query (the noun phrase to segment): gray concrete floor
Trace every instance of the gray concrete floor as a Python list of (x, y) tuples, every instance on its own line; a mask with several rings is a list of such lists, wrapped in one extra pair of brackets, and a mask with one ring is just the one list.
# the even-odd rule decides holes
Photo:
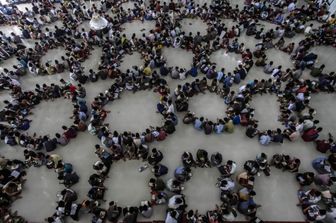
[(124, 28), (123, 34), (124, 32), (129, 39), (134, 33), (135, 33), (138, 38), (142, 37), (142, 34), (149, 34), (150, 30), (154, 29), (155, 27), (155, 22), (151, 21), (143, 21), (145, 22), (137, 21), (133, 21), (122, 26), (123, 30)]
[[(163, 56), (166, 58), (166, 62), (168, 67), (173, 67), (177, 66), (181, 68), (188, 69), (190, 69), (192, 65), (193, 59), (193, 54), (191, 51), (187, 51), (179, 48), (164, 48), (162, 51)], [(178, 59), (177, 60), (176, 55), (180, 55)]]
[(196, 35), (197, 32), (200, 32), (201, 35), (206, 35), (207, 33), (207, 24), (202, 21), (203, 20), (196, 18), (198, 19), (192, 19), (186, 18), (188, 19), (184, 19), (181, 21), (182, 31), (183, 31), (188, 35), (190, 32), (194, 34), (192, 35)]
[(211, 62), (216, 64), (216, 67), (219, 71), (221, 68), (225, 68), (225, 72), (227, 73), (230, 72), (233, 74), (234, 69), (242, 62), (241, 59), (241, 55), (239, 54), (231, 53), (227, 53), (226, 50), (222, 49), (216, 51), (211, 54), (210, 59)]
[[(104, 107), (107, 110), (111, 111), (111, 112), (106, 119), (105, 122), (110, 124), (110, 129), (114, 131), (115, 130), (119, 132), (129, 131), (136, 132), (142, 132), (150, 126), (159, 126), (162, 122), (162, 116), (156, 112), (156, 106), (158, 98), (157, 94), (151, 91), (141, 91), (134, 93), (126, 91), (121, 95), (121, 99), (115, 101), (108, 104)], [(124, 125), (126, 121), (128, 124)]]
[[(236, 161), (240, 167), (247, 159), (253, 159), (257, 153), (264, 152), (270, 156), (275, 153), (286, 153), (300, 158), (302, 162), (301, 171), (312, 171), (311, 160), (319, 155), (312, 144), (299, 141), (282, 145), (261, 146), (255, 139), (248, 139), (244, 134), (244, 129), (240, 127), (236, 128), (234, 134), (214, 135), (206, 136), (193, 128), (180, 122), (174, 135), (170, 136), (165, 141), (152, 143), (151, 147), (156, 147), (162, 151), (165, 157), (163, 163), (169, 167), (170, 171), (165, 180), (173, 175), (173, 170), (181, 164), (180, 157), (183, 151), (195, 151), (200, 148), (205, 148), (210, 152), (222, 152), (224, 160), (232, 159)], [(257, 202), (263, 205), (257, 213), (263, 220), (284, 221), (300, 221), (304, 219), (300, 209), (294, 205), (297, 203), (296, 193), (298, 186), (292, 174), (272, 170), (271, 177), (259, 176), (256, 181)], [(57, 192), (63, 188), (58, 183), (55, 173), (45, 168), (30, 168), (28, 172), (28, 176), (22, 194), (23, 198), (14, 203), (12, 209), (17, 211), (31, 222), (42, 222), (45, 217), (50, 215), (54, 212)], [(112, 129), (141, 131), (149, 125), (154, 125), (161, 121), (161, 117), (155, 113), (155, 106), (159, 96), (147, 91), (134, 94), (127, 92), (122, 95), (122, 99), (105, 106), (111, 112), (106, 120)], [(141, 200), (149, 199), (149, 192), (146, 186), (150, 176), (149, 170), (139, 174), (137, 170), (141, 163), (137, 161), (122, 161), (113, 166), (108, 179), (105, 184), (108, 188), (106, 195), (107, 200), (118, 200), (121, 205), (137, 205)], [(88, 179), (89, 175), (93, 173), (92, 165), (97, 159), (94, 153), (94, 145), (100, 142), (97, 138), (87, 133), (80, 133), (78, 137), (65, 147), (58, 148), (56, 152), (63, 156), (66, 162), (71, 162), (81, 177), (80, 182), (73, 187), (79, 195), (80, 200), (85, 198), (89, 188)], [(201, 169), (194, 172), (194, 176), (191, 181), (186, 184), (185, 194), (190, 208), (198, 209), (202, 213), (211, 208), (218, 202), (218, 190), (214, 185), (218, 174), (215, 169)], [(33, 121), (29, 133), (37, 132), (52, 135), (64, 124), (73, 122), (68, 118), (71, 112), (66, 100), (61, 99), (53, 102), (43, 102), (33, 110), (34, 114), (30, 117)], [(222, 100), (213, 94), (208, 93), (190, 99), (191, 110), (200, 115), (215, 119), (224, 115), (225, 107)], [(276, 128), (281, 125), (277, 122), (278, 105), (274, 96), (256, 96), (252, 105), (257, 108), (256, 115), (263, 128)], [(336, 121), (334, 95), (319, 94), (313, 97), (312, 106), (317, 109), (317, 117), (326, 130), (335, 133), (335, 125)], [(188, 68), (191, 63), (192, 54), (179, 49), (164, 49), (164, 55), (167, 59), (168, 66), (184, 66)], [(21, 79), (22, 87), (26, 89), (33, 89), (36, 83), (50, 83), (57, 82), (61, 77), (69, 81), (69, 73), (64, 73), (52, 76), (34, 77), (29, 75)], [(326, 64), (327, 69), (335, 70), (334, 60), (336, 53), (335, 49), (324, 47), (313, 48), (319, 55), (319, 64)], [(215, 52), (210, 59), (214, 61), (220, 66), (235, 67), (239, 58), (232, 54), (224, 55), (220, 52)], [(128, 36), (135, 32), (138, 36), (143, 32), (148, 32), (152, 27), (151, 23), (132, 22), (124, 25), (125, 32)], [(111, 84), (109, 80), (85, 86), (87, 90), (87, 101), (89, 102), (100, 92), (104, 91)], [(269, 59), (286, 68), (292, 66), (288, 56), (276, 50), (270, 50), (268, 53)], [(11, 158), (23, 158), (22, 148), (8, 146), (0, 144), (1, 155)], [(127, 56), (121, 66), (122, 71), (134, 65), (143, 65), (139, 54), (135, 54)], [(197, 20), (190, 21), (186, 20), (183, 24), (183, 30), (188, 31), (206, 30), (205, 24)], [(86, 69), (98, 67), (100, 50), (96, 48), (89, 59), (83, 65)], [(250, 72), (246, 81), (268, 77), (260, 69), (253, 67)], [(63, 53), (60, 48), (49, 52), (44, 56), (43, 61), (60, 57)], [(154, 220), (163, 220), (165, 213), (165, 207), (155, 207)], [(238, 39), (247, 43), (248, 47), (253, 48), (256, 41), (243, 35)], [(167, 80), (172, 91), (181, 82), (177, 80)], [(10, 67), (16, 63), (15, 59), (9, 59), (1, 67)], [(2, 101), (9, 98), (8, 92), (1, 92), (0, 97)], [(89, 218), (84, 214), (80, 222), (89, 222)], [(0, 30), (9, 31), (14, 27), (1, 27)], [(189, 78), (183, 82), (193, 80)], [(73, 222), (69, 218), (66, 222)], [(244, 1), (236, 1), (240, 4)], [(179, 115), (180, 121), (183, 115)], [(297, 36), (298, 40), (303, 37)], [(197, 29), (192, 28), (197, 25)]]

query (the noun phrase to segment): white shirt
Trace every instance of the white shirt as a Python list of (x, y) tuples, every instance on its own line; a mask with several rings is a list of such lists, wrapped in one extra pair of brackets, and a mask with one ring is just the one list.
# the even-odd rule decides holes
[(159, 132), (157, 130), (153, 130), (152, 133), (152, 134), (155, 138), (159, 136)]
[(327, 213), (327, 218), (330, 217), (328, 218), (335, 219), (336, 217), (336, 208), (331, 208)]
[(175, 113), (174, 105), (172, 103), (168, 108), (167, 113)]
[(243, 92), (246, 88), (246, 85), (244, 85), (239, 88), (239, 92)]
[(177, 223), (177, 220), (170, 215), (170, 212), (168, 212), (165, 220), (165, 223)]
[(234, 174), (236, 170), (237, 166), (238, 165), (234, 162), (233, 161), (231, 168), (230, 174)]
[(296, 97), (298, 99), (301, 101), (304, 101), (305, 99), (304, 93), (298, 93)]
[(176, 37), (176, 33), (175, 30), (171, 30), (170, 34), (171, 34), (172, 37)]
[(276, 69), (273, 69), (272, 73), (272, 77), (278, 77), (279, 76), (278, 73), (280, 70), (278, 68), (274, 68)]
[(306, 27), (306, 28), (304, 32), (306, 34), (310, 34), (312, 29), (312, 28), (313, 27), (310, 26)]
[(180, 80), (182, 80), (186, 79), (186, 75), (185, 74), (187, 73), (183, 72), (180, 72), (179, 75)]
[(11, 79), (11, 84), (16, 86), (20, 86), (20, 82), (15, 79)]
[(302, 122), (300, 125), (299, 123), (296, 127), (296, 131), (298, 131), (300, 133), (304, 132), (303, 131), (303, 126), (304, 126)]
[(295, 108), (295, 103), (290, 103), (288, 106), (288, 110), (292, 110), (291, 111)]
[(168, 206), (169, 208), (176, 209), (180, 207), (182, 204), (183, 206), (183, 201), (181, 204), (177, 204), (176, 201), (177, 198), (181, 198), (182, 200), (182, 195), (176, 194), (178, 195), (175, 195), (169, 199)]
[(279, 29), (278, 32), (278, 37), (282, 37), (284, 34), (285, 30), (283, 29)]
[(226, 179), (227, 183), (225, 186), (221, 186), (220, 189), (224, 191), (228, 191), (233, 189), (235, 185), (235, 184), (232, 180), (228, 179), (227, 180)]
[(296, 7), (296, 4), (293, 2), (289, 4), (288, 7), (288, 12), (289, 12), (293, 11)]

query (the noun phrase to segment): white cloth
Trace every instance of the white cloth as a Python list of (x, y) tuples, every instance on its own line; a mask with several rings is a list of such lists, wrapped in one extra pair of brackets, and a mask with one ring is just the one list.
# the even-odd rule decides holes
[(90, 24), (90, 28), (94, 30), (101, 30), (107, 27), (108, 23), (108, 22), (105, 18), (98, 15), (93, 15), (93, 16), (89, 23)]

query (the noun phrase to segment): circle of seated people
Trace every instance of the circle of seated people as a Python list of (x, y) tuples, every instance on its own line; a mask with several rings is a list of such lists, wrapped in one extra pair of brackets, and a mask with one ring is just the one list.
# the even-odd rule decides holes
[[(191, 84), (187, 82), (183, 86), (179, 85), (174, 92), (176, 98), (175, 102), (177, 111), (188, 111), (182, 120), (186, 124), (193, 124), (196, 129), (200, 130), (204, 130), (205, 134), (210, 134), (213, 132), (219, 134), (224, 132), (233, 133), (235, 125), (249, 126), (248, 128), (247, 135), (252, 138), (259, 133), (257, 126), (257, 120), (253, 118), (254, 110), (249, 103), (253, 95), (257, 92), (261, 94), (265, 93), (271, 90), (265, 86), (265, 80), (261, 80), (262, 86), (255, 87), (251, 90), (252, 86), (258, 85), (258, 80), (255, 80), (253, 84), (249, 84), (245, 85), (240, 88), (240, 93), (236, 94), (234, 91), (226, 92), (219, 87), (217, 79), (213, 79), (209, 86), (205, 77), (202, 80), (196, 79)], [(202, 117), (196, 117), (195, 114), (189, 111), (188, 99), (193, 96), (199, 93), (204, 93), (207, 91), (213, 92), (224, 98), (224, 103), (228, 105), (228, 108), (225, 117), (214, 122)], [(271, 88), (272, 83), (269, 83)], [(255, 88), (259, 88), (256, 91)], [(282, 140), (278, 141), (282, 143)], [(274, 131), (278, 132), (279, 130)]]
[[(221, 165), (223, 157), (219, 152), (212, 154), (210, 160), (207, 151), (203, 149), (198, 149), (196, 153), (196, 160), (193, 154), (189, 152), (183, 152), (181, 157), (182, 165), (174, 169), (174, 178), (167, 180), (167, 189), (175, 194), (169, 199), (168, 205), (168, 209), (169, 215), (172, 215), (180, 219), (186, 218), (187, 220), (191, 220), (194, 218), (200, 219), (210, 217), (201, 215), (196, 211), (190, 210), (186, 210), (188, 206), (186, 202), (185, 196), (182, 192), (186, 189), (184, 185), (193, 177), (192, 169), (203, 168), (209, 168), (216, 167), (221, 171), (225, 172), (218, 179), (217, 187), (220, 187), (220, 184), (224, 185), (226, 181), (229, 184), (227, 192), (234, 188), (230, 186), (234, 185), (233, 179), (230, 179), (230, 168), (237, 166), (233, 161), (228, 161), (227, 165)], [(209, 210), (207, 213), (208, 214), (212, 213)], [(220, 188), (221, 193), (223, 188)]]
[[(54, 84), (48, 85), (44, 84), (41, 86), (37, 83), (34, 91), (24, 91), (18, 86), (14, 86), (11, 90), (11, 96), (18, 102), (15, 104), (8, 102), (10, 101), (5, 101), (5, 106), (3, 110), (1, 110), (2, 121), (6, 122), (10, 125), (1, 125), (2, 131), (7, 133), (2, 136), (5, 143), (12, 146), (18, 145), (32, 149), (36, 149), (38, 150), (45, 149), (48, 153), (56, 149), (57, 145), (61, 145), (63, 146), (67, 145), (70, 140), (76, 137), (78, 131), (86, 131), (87, 127), (85, 123), (88, 118), (88, 111), (85, 100), (86, 92), (85, 88), (79, 84), (76, 86), (68, 82), (65, 82), (63, 79), (60, 81), (61, 85)], [(48, 101), (63, 97), (70, 100), (71, 100), (74, 109), (71, 117), (74, 121), (70, 127), (62, 126), (63, 132), (62, 134), (56, 133), (54, 138), (47, 135), (41, 136), (34, 135), (30, 136), (21, 132), (29, 129), (31, 120), (29, 120), (27, 116), (31, 114), (34, 108), (42, 101)]]
[(187, 111), (183, 119), (183, 124), (193, 124), (195, 129), (199, 130), (203, 130), (205, 134), (217, 133), (218, 134), (222, 133), (225, 131), (232, 133), (233, 131), (233, 126), (230, 127), (231, 121), (226, 118), (221, 118), (216, 121), (211, 121), (206, 118), (202, 117), (196, 117), (194, 113), (188, 110), (189, 106), (188, 102), (190, 97), (196, 96), (200, 93), (204, 94), (208, 91), (217, 95), (221, 96), (221, 91), (217, 83), (218, 83), (216, 79), (213, 79), (212, 84), (208, 87), (206, 78), (205, 77), (201, 80), (197, 79), (191, 83), (186, 83), (182, 86), (180, 85), (175, 89), (174, 94), (176, 98), (175, 102), (177, 111), (182, 112)]
[[(118, 78), (115, 83), (111, 85), (109, 89), (95, 97), (93, 102), (91, 103), (92, 115), (88, 128), (89, 133), (97, 136), (105, 147), (110, 148), (114, 143), (113, 139), (120, 137), (126, 137), (136, 138), (143, 142), (149, 143), (155, 141), (164, 141), (169, 134), (173, 134), (175, 131), (175, 127), (177, 124), (177, 119), (170, 95), (170, 91), (165, 80), (157, 75), (153, 74), (152, 76), (141, 78), (134, 81), (133, 78), (125, 78), (127, 79)], [(152, 90), (158, 93), (160, 97), (159, 103), (157, 105), (157, 111), (163, 116), (164, 120), (162, 126), (153, 127), (151, 126), (144, 131), (139, 133), (133, 133), (126, 131), (122, 133), (115, 131), (112, 133), (108, 127), (110, 125), (104, 122), (109, 112), (103, 108), (105, 105), (121, 98), (123, 91), (130, 91), (134, 93), (143, 90)]]
[[(145, 218), (149, 218), (153, 215), (154, 207), (158, 205), (166, 204), (168, 196), (164, 192), (160, 193), (154, 193), (153, 188), (159, 189), (165, 186), (159, 183), (160, 178), (168, 173), (168, 167), (167, 167), (161, 163), (164, 157), (162, 152), (155, 148), (150, 149), (148, 146), (140, 141), (131, 148), (132, 140), (130, 137), (126, 139), (124, 137), (115, 142), (112, 148), (106, 148), (106, 149), (99, 145), (95, 145), (95, 152), (100, 160), (96, 161), (93, 166), (95, 173), (89, 176), (89, 183), (91, 187), (87, 195), (88, 198), (83, 201), (82, 208), (87, 208), (92, 214), (93, 221), (103, 221), (106, 219), (112, 222), (116, 222), (123, 215), (124, 221), (136, 222), (139, 214)], [(139, 207), (125, 205), (125, 207), (121, 207), (116, 201), (109, 202), (107, 210), (101, 207), (102, 203), (101, 201), (105, 202), (104, 197), (107, 189), (104, 185), (104, 182), (111, 170), (112, 164), (121, 160), (125, 161), (134, 159), (142, 160), (145, 163), (139, 167), (138, 172), (146, 171), (148, 168), (153, 173), (153, 177), (150, 178), (148, 185), (152, 189), (149, 195), (150, 199), (148, 200), (140, 201)]]
[[(52, 169), (57, 173), (57, 177), (61, 184), (64, 184), (65, 188), (58, 194), (59, 202), (57, 211), (64, 214), (69, 213), (67, 209), (64, 208), (64, 198), (68, 203), (77, 200), (77, 193), (69, 188), (79, 181), (79, 176), (73, 169), (72, 164), (64, 162), (62, 157), (57, 154), (46, 154), (42, 152), (37, 152), (33, 149), (25, 149), (24, 154), (25, 160), (23, 161), (15, 159), (11, 160), (1, 157), (0, 162), (1, 170), (0, 170), (2, 189), (1, 198), (2, 206), (1, 211), (2, 209), (1, 219), (6, 219), (15, 220), (18, 222), (26, 222), (23, 217), (19, 216), (16, 212), (12, 212), (8, 207), (16, 200), (22, 198), (21, 193), (22, 193), (23, 185), (26, 180), (26, 172), (25, 170), (32, 167), (41, 167), (42, 165), (46, 165), (48, 169)], [(71, 214), (74, 220), (78, 219), (78, 216), (80, 205), (72, 204), (71, 209), (77, 211)], [(69, 197), (70, 193), (75, 196)]]
[(260, 130), (258, 126), (259, 121), (255, 119), (254, 115), (255, 109), (251, 106), (251, 102), (256, 95), (271, 94), (276, 92), (275, 88), (281, 86), (281, 82), (277, 82), (276, 81), (274, 85), (273, 82), (262, 79), (261, 81), (255, 80), (241, 87), (240, 88), (238, 93), (231, 91), (229, 96), (226, 99), (228, 104), (228, 108), (226, 112), (228, 119), (232, 120), (234, 125), (239, 125), (243, 126), (247, 128), (245, 133), (249, 138), (253, 138), (258, 135), (259, 142), (263, 145), (267, 145), (271, 142), (283, 143), (284, 138), (285, 136), (280, 127), (274, 130)]
[[(334, 93), (334, 88), (332, 84), (325, 79), (324, 81), (320, 82), (316, 80), (298, 80), (286, 83), (285, 89), (279, 96), (281, 115), (279, 119), (283, 122), (289, 135), (294, 135), (294, 137), (289, 138), (293, 141), (296, 139), (295, 134), (300, 135), (305, 142), (316, 142), (316, 149), (321, 152), (325, 153), (325, 152), (334, 150), (335, 144), (332, 136), (329, 132), (329, 138), (324, 140), (319, 139), (319, 137), (323, 128), (319, 127), (319, 120), (316, 119), (316, 109), (312, 108), (310, 104), (311, 102), (311, 97), (315, 94), (323, 92)], [(296, 90), (289, 90), (294, 89)]]
[[(238, 84), (247, 77), (247, 74), (254, 64), (253, 57), (252, 53), (249, 48), (245, 48), (244, 43), (239, 43), (237, 38), (231, 40), (231, 37), (227, 37), (220, 42), (219, 37), (213, 41), (211, 46), (208, 46), (195, 53), (195, 57), (194, 61), (199, 61), (200, 71), (205, 74), (208, 79), (216, 79), (221, 82), (225, 82), (226, 75), (234, 78), (231, 80), (231, 84)], [(224, 50), (224, 53), (230, 56), (230, 53), (238, 54), (241, 56), (241, 60), (236, 60), (237, 66), (231, 71), (230, 69), (229, 71), (224, 67), (220, 67), (215, 63), (211, 61), (210, 56), (216, 52), (217, 51)], [(234, 36), (240, 36), (240, 33), (238, 33)], [(232, 28), (233, 31), (239, 28)], [(225, 83), (226, 85), (230, 85), (230, 83)]]

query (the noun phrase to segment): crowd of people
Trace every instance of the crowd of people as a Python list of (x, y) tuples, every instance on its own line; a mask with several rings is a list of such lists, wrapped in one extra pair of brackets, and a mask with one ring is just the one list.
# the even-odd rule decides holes
[[(12, 86), (11, 93), (13, 99), (12, 101), (4, 100), (5, 105), (1, 112), (1, 121), (9, 123), (7, 124), (2, 124), (0, 128), (2, 133), (1, 138), (4, 143), (12, 146), (19, 145), (34, 150), (38, 150), (45, 149), (48, 153), (56, 149), (57, 145), (65, 145), (72, 139), (76, 137), (78, 131), (86, 131), (87, 127), (85, 123), (88, 117), (88, 110), (85, 99), (86, 91), (84, 87), (80, 85), (76, 86), (61, 79), (60, 84), (52, 84), (49, 86), (44, 83), (41, 87), (38, 83), (34, 91), (23, 91), (20, 86)], [(21, 132), (29, 129), (31, 121), (28, 117), (32, 112), (33, 108), (43, 101), (46, 100), (54, 100), (61, 98), (70, 99), (74, 108), (71, 117), (74, 120), (72, 126), (62, 126), (63, 133), (56, 133), (55, 136), (44, 135), (38, 136), (36, 133), (31, 136)]]
[[(255, 160), (249, 160), (245, 162), (243, 172), (237, 173), (237, 165), (235, 161), (229, 160), (224, 162), (222, 154), (217, 152), (210, 155), (205, 149), (198, 149), (195, 156), (189, 152), (183, 152), (181, 158), (182, 166), (177, 167), (174, 171), (174, 177), (165, 182), (160, 179), (150, 179), (150, 185), (152, 190), (152, 194), (163, 194), (163, 201), (168, 203), (168, 209), (166, 218), (166, 222), (223, 222), (235, 220), (238, 215), (238, 212), (245, 216), (250, 222), (257, 222), (261, 220), (256, 216), (257, 210), (262, 205), (256, 204), (253, 198), (256, 194), (254, 190), (254, 182), (256, 178), (262, 171), (266, 176), (270, 176), (271, 166), (280, 169), (286, 170), (293, 173), (297, 173), (301, 162), (297, 158), (282, 154), (275, 154), (270, 161), (264, 152), (256, 156)], [(203, 214), (199, 213), (198, 210), (188, 210), (188, 206), (186, 202), (186, 198), (183, 193), (186, 183), (193, 177), (192, 170), (197, 168), (216, 168), (220, 175), (216, 184), (219, 189), (219, 200), (221, 200), (221, 204)], [(172, 193), (171, 196), (166, 195)]]
[[(139, 146), (139, 142), (143, 142), (150, 143), (154, 141), (164, 141), (168, 135), (175, 132), (175, 127), (178, 122), (171, 96), (166, 80), (158, 76), (154, 75), (150, 77), (147, 77), (145, 82), (141, 82), (145, 80), (143, 80), (132, 87), (128, 84), (128, 80), (121, 80), (111, 85), (111, 87), (103, 93), (100, 93), (91, 104), (91, 112), (92, 116), (89, 123), (88, 128), (89, 133), (98, 137), (104, 146), (109, 147), (118, 142), (118, 138), (130, 138), (137, 141), (136, 146)], [(130, 91), (134, 93), (141, 90), (152, 90), (158, 93), (160, 97), (159, 101), (157, 104), (157, 112), (163, 116), (163, 125), (155, 127), (151, 126), (140, 133), (132, 133), (126, 131), (122, 133), (115, 131), (111, 132), (108, 127), (108, 123), (104, 122), (109, 112), (103, 107), (110, 102), (120, 99), (122, 95), (122, 91)], [(137, 148), (122, 148), (126, 150), (121, 152), (125, 153), (129, 153), (130, 158), (136, 155)], [(133, 147), (131, 144), (127, 147)]]
[[(158, 191), (158, 188), (162, 188), (162, 185), (157, 185), (159, 178), (160, 177), (168, 173), (168, 167), (162, 164), (163, 156), (162, 152), (155, 148), (149, 149), (148, 145), (138, 140), (136, 146), (131, 137), (122, 137), (117, 137), (113, 139), (119, 140), (121, 141), (116, 141), (112, 147), (103, 147), (97, 144), (95, 147), (95, 152), (99, 160), (94, 163), (93, 167), (96, 172), (89, 177), (89, 182), (91, 187), (87, 195), (87, 199), (83, 201), (82, 208), (86, 208), (93, 215), (92, 222), (96, 223), (108, 221), (111, 222), (117, 222), (122, 216), (123, 222), (137, 222), (138, 215), (140, 215), (144, 218), (150, 218), (153, 213), (154, 206), (164, 204), (167, 202), (167, 195), (162, 191)], [(105, 209), (102, 205), (105, 202), (104, 195), (108, 188), (104, 184), (113, 163), (122, 160), (126, 161), (131, 159), (139, 159), (147, 163), (139, 168), (139, 172), (145, 171), (148, 167), (153, 174), (153, 178), (150, 179), (148, 184), (152, 191), (149, 195), (150, 199), (148, 200), (141, 201), (138, 206), (130, 206), (122, 207), (115, 201), (110, 201)], [(134, 153), (135, 157), (130, 156), (129, 153), (124, 153), (122, 148), (128, 148), (129, 144), (133, 144), (135, 152)], [(165, 186), (163, 185), (163, 190)]]
[[(310, 106), (311, 95), (321, 92), (334, 93), (336, 78), (335, 72), (325, 73), (325, 64), (317, 65), (317, 55), (311, 52), (311, 47), (321, 45), (336, 46), (335, 30), (336, 18), (329, 13), (325, 1), (309, 1), (300, 8), (296, 0), (268, 1), (246, 0), (243, 10), (225, 0), (216, 0), (200, 5), (191, 0), (162, 2), (154, 0), (134, 2), (134, 9), (123, 9), (122, 1), (102, 0), (89, 6), (85, 2), (67, 0), (61, 1), (33, 0), (31, 9), (18, 10), (17, 4), (22, 1), (15, 1), (8, 5), (0, 5), (0, 22), (4, 25), (17, 25), (22, 34), (0, 32), (0, 60), (4, 63), (12, 57), (17, 57), (17, 65), (3, 69), (0, 75), (0, 90), (9, 92), (13, 100), (4, 102), (5, 106), (0, 112), (0, 120), (7, 124), (0, 124), (0, 136), (3, 143), (12, 146), (20, 145), (24, 148), (25, 162), (1, 158), (1, 219), (5, 222), (25, 222), (22, 218), (10, 211), (9, 206), (20, 194), (25, 177), (25, 168), (45, 166), (55, 171), (59, 180), (66, 188), (59, 193), (56, 212), (45, 220), (51, 223), (61, 223), (67, 215), (77, 222), (83, 209), (92, 214), (92, 222), (99, 223), (107, 221), (116, 222), (122, 215), (125, 222), (136, 222), (138, 215), (150, 218), (156, 205), (168, 204), (166, 222), (222, 222), (236, 219), (238, 211), (253, 222), (258, 222), (257, 211), (260, 206), (254, 202), (254, 179), (262, 172), (269, 177), (271, 166), (294, 173), (301, 187), (298, 194), (303, 213), (309, 221), (324, 220), (328, 215), (335, 216), (334, 193), (331, 189), (334, 179), (336, 145), (331, 134), (327, 140), (320, 137), (321, 128), (316, 117), (316, 110)], [(184, 152), (181, 158), (183, 165), (175, 169), (174, 177), (165, 182), (160, 177), (168, 174), (168, 167), (162, 164), (163, 153), (155, 148), (150, 149), (148, 143), (165, 140), (168, 135), (174, 133), (178, 120), (177, 112), (185, 112), (183, 123), (192, 124), (194, 128), (208, 134), (233, 133), (236, 125), (246, 126), (246, 135), (250, 138), (257, 138), (261, 144), (282, 143), (286, 140), (294, 141), (300, 137), (307, 142), (314, 142), (318, 151), (328, 153), (328, 157), (318, 158), (311, 163), (317, 173), (309, 172), (299, 173), (300, 159), (277, 153), (269, 161), (265, 153), (259, 154), (255, 160), (247, 160), (244, 165), (244, 172), (236, 174), (236, 162), (229, 160), (224, 164), (221, 153), (208, 154), (207, 150), (199, 149), (194, 160), (192, 153)], [(138, 92), (144, 90), (152, 90), (158, 94), (157, 112), (162, 115), (164, 122), (159, 126), (150, 126), (142, 132), (134, 133), (113, 131), (105, 120), (109, 112), (104, 106), (122, 97), (122, 91)], [(146, 163), (138, 171), (145, 171), (148, 167), (154, 176), (148, 181), (151, 192), (149, 200), (141, 201), (139, 206), (122, 207), (115, 201), (111, 201), (103, 209), (104, 195), (107, 189), (104, 184), (113, 162), (138, 158)], [(80, 180), (70, 163), (64, 162), (62, 157), (52, 152), (60, 145), (64, 146), (80, 132), (86, 130), (101, 141), (94, 148), (99, 160), (92, 165), (95, 172), (89, 179), (90, 189), (85, 200), (79, 203), (77, 193), (70, 187)], [(187, 208), (184, 185), (192, 176), (191, 170), (197, 167), (205, 168), (216, 167), (220, 173), (218, 180), (221, 204), (204, 214)], [(46, 100), (55, 100), (63, 97), (71, 101), (73, 108), (71, 127), (62, 126), (63, 132), (54, 135), (30, 136), (24, 133), (31, 126), (29, 116), (40, 102)], [(280, 103), (279, 122), (284, 125), (273, 130), (260, 130), (254, 115), (255, 108), (251, 107), (253, 97), (263, 94), (276, 94)], [(216, 93), (228, 107), (225, 114), (216, 121), (196, 116), (189, 108), (188, 99), (198, 94), (207, 92)], [(169, 67), (161, 51), (165, 47), (181, 48), (192, 52), (194, 56), (191, 68)], [(62, 79), (59, 84), (37, 84), (34, 91), (26, 91), (21, 88), (21, 77), (25, 75), (50, 75), (68, 72), (71, 83)], [(232, 72), (211, 62), (210, 55), (218, 50), (241, 55), (241, 62)], [(109, 89), (95, 97), (89, 109), (85, 100), (86, 92), (84, 87), (87, 82), (103, 81), (108, 78), (114, 80)], [(156, 26), (146, 34), (127, 37), (123, 32), (123, 24), (134, 20), (153, 21)], [(286, 53), (293, 60), (294, 68), (284, 68), (267, 59), (266, 51), (273, 47)], [(206, 34), (184, 32), (180, 21), (185, 18), (200, 18), (208, 25)], [(120, 70), (120, 62), (124, 56), (139, 51), (144, 61), (144, 67), (132, 66), (124, 72)], [(93, 46), (102, 47), (102, 53), (98, 70), (91, 69), (85, 70), (82, 64), (90, 55)], [(107, 28), (100, 30), (79, 28), (82, 22), (90, 20), (93, 16), (104, 17), (108, 22)], [(260, 67), (269, 78), (255, 79), (241, 86), (237, 92), (231, 89), (233, 85), (249, 79), (249, 71), (254, 66)], [(42, 63), (42, 58), (49, 49), (63, 48), (66, 53), (59, 59)], [(193, 76), (193, 81), (179, 85), (172, 93), (165, 79), (169, 78), (182, 80)], [(239, 38), (243, 33), (259, 41), (253, 49), (246, 48), (245, 43), (239, 43)], [(275, 24), (277, 28), (267, 30), (259, 25), (261, 21)], [(297, 35), (304, 36), (298, 44), (286, 40)], [(237, 24), (228, 28), (224, 19), (231, 19)], [(312, 78), (303, 81), (303, 73), (308, 70)], [(314, 20), (320, 22), (316, 28), (313, 24)], [(49, 25), (60, 21), (62, 25)], [(310, 188), (313, 183), (320, 188)]]
[[(70, 140), (75, 138), (79, 131), (86, 131), (87, 127), (85, 123), (87, 118), (88, 112), (85, 100), (85, 89), (80, 84), (76, 86), (61, 80), (61, 85), (53, 84), (49, 86), (45, 84), (42, 86), (36, 85), (35, 91), (24, 91), (18, 86), (12, 86), (11, 93), (13, 101), (5, 101), (5, 106), (1, 112), (1, 120), (9, 123), (0, 125), (1, 140), (6, 144), (12, 146), (20, 145), (19, 146), (25, 147), (23, 153), (25, 161), (3, 159), (4, 164), (1, 168), (3, 178), (1, 198), (1, 219), (5, 222), (26, 222), (15, 212), (11, 213), (9, 206), (16, 198), (20, 198), (20, 194), (25, 174), (24, 169), (32, 166), (37, 167), (45, 166), (53, 170), (57, 173), (57, 177), (65, 187), (70, 187), (79, 181), (79, 175), (72, 169), (72, 164), (63, 162), (63, 158), (59, 155), (52, 152), (59, 146), (64, 146), (68, 144)], [(43, 135), (27, 135), (24, 131), (29, 129), (31, 120), (27, 118), (32, 112), (33, 108), (39, 104), (42, 100), (55, 100), (62, 97), (71, 100), (74, 107), (71, 118), (75, 119), (71, 127), (62, 126), (63, 133), (56, 133), (55, 136)], [(62, 208), (63, 202), (59, 201), (57, 214), (64, 214), (64, 207)], [(48, 217), (48, 222), (52, 222)]]
[(1, 220), (4, 222), (16, 222), (21, 223), (25, 222), (24, 218), (18, 215), (16, 211), (14, 212), (10, 210), (11, 204), (16, 200), (21, 198), (21, 193), (23, 189), (24, 182), (26, 181), (26, 167), (25, 163), (20, 160), (15, 159), (11, 160), (1, 156), (0, 159), (0, 186), (1, 184), (0, 200)]
[(335, 154), (333, 153), (326, 157), (318, 157), (312, 161), (312, 165), (315, 171), (316, 172), (302, 172), (297, 174), (296, 178), (300, 186), (298, 193), (298, 197), (299, 201), (298, 206), (302, 207), (301, 208), (308, 221), (320, 221), (326, 219), (335, 219), (336, 214), (335, 209), (333, 202), (335, 198), (334, 188), (335, 180), (333, 172), (335, 167)]

